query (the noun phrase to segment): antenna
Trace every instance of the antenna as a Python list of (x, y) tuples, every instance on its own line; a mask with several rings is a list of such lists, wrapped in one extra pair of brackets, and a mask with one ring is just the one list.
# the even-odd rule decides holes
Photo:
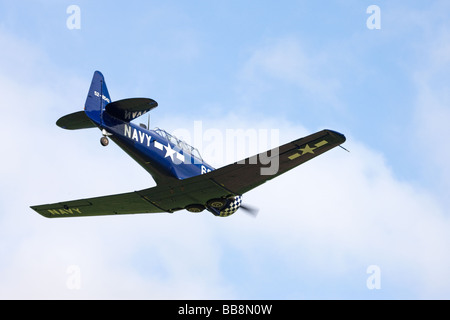
[(148, 124), (147, 129), (150, 130), (150, 113), (148, 113)]
[(348, 152), (350, 152), (350, 151), (340, 145), (339, 146), (339, 147)]

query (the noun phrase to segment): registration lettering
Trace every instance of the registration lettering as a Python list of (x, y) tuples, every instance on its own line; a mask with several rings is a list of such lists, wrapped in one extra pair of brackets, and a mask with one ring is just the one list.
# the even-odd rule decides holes
[(201, 174), (205, 174), (211, 171), (211, 169), (207, 168), (203, 165), (201, 165)]
[(100, 98), (100, 97), (105, 101), (108, 103), (110, 103), (110, 99), (105, 96), (100, 94), (98, 91), (94, 91), (94, 94), (95, 96)]

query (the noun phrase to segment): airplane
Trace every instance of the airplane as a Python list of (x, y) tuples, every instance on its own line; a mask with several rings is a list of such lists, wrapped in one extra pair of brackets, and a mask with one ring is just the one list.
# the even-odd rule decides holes
[[(242, 203), (243, 194), (317, 156), (345, 142), (345, 136), (338, 132), (326, 129), (287, 143), (281, 146), (217, 169), (213, 167), (203, 160), (198, 150), (162, 129), (149, 130), (144, 124), (136, 125), (132, 121), (157, 107), (158, 103), (154, 99), (144, 98), (130, 98), (112, 102), (103, 75), (100, 71), (95, 71), (83, 110), (63, 116), (56, 123), (59, 127), (70, 130), (98, 128), (102, 131), (101, 145), (106, 146), (110, 139), (144, 168), (153, 178), (156, 183), (154, 187), (132, 192), (34, 206), (30, 207), (44, 217), (51, 218), (111, 215), (146, 213), (173, 213), (180, 210), (185, 210), (195, 213), (206, 210), (219, 217), (227, 217), (233, 214), (240, 208), (253, 212), (252, 208)], [(276, 170), (271, 170), (267, 165), (276, 160)]]

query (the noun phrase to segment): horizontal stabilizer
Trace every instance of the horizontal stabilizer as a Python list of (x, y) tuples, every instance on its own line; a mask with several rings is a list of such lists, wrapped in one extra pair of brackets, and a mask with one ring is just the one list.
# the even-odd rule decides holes
[(106, 112), (115, 117), (121, 120), (130, 122), (129, 121), (133, 120), (149, 111), (158, 106), (157, 102), (152, 99), (146, 98), (132, 98), (120, 100), (107, 104), (105, 108)]
[(95, 128), (96, 126), (89, 118), (84, 111), (80, 111), (61, 117), (56, 123), (57, 125), (62, 128), (72, 130), (78, 129)]

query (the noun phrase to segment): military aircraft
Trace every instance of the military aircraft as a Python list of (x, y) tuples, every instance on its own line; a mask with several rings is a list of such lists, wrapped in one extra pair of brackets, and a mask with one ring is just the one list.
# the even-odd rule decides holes
[[(84, 110), (61, 117), (56, 124), (62, 128), (71, 130), (91, 128), (98, 128), (102, 131), (101, 144), (107, 146), (110, 138), (113, 141), (151, 174), (156, 183), (155, 187), (132, 192), (35, 206), (30, 207), (47, 218), (94, 216), (124, 214), (172, 212), (185, 209), (190, 212), (200, 212), (206, 209), (216, 216), (224, 217), (232, 215), (240, 208), (251, 210), (242, 203), (242, 195), (256, 187), (321, 154), (345, 142), (345, 136), (333, 130), (323, 130), (246, 159), (215, 169), (203, 160), (198, 150), (181, 140), (161, 129), (149, 130), (144, 124), (136, 125), (132, 121), (158, 106), (156, 100), (145, 98), (134, 98), (112, 101), (108, 92), (104, 77), (98, 70), (93, 75)], [(275, 160), (277, 164), (276, 170), (268, 170), (268, 164)]]

